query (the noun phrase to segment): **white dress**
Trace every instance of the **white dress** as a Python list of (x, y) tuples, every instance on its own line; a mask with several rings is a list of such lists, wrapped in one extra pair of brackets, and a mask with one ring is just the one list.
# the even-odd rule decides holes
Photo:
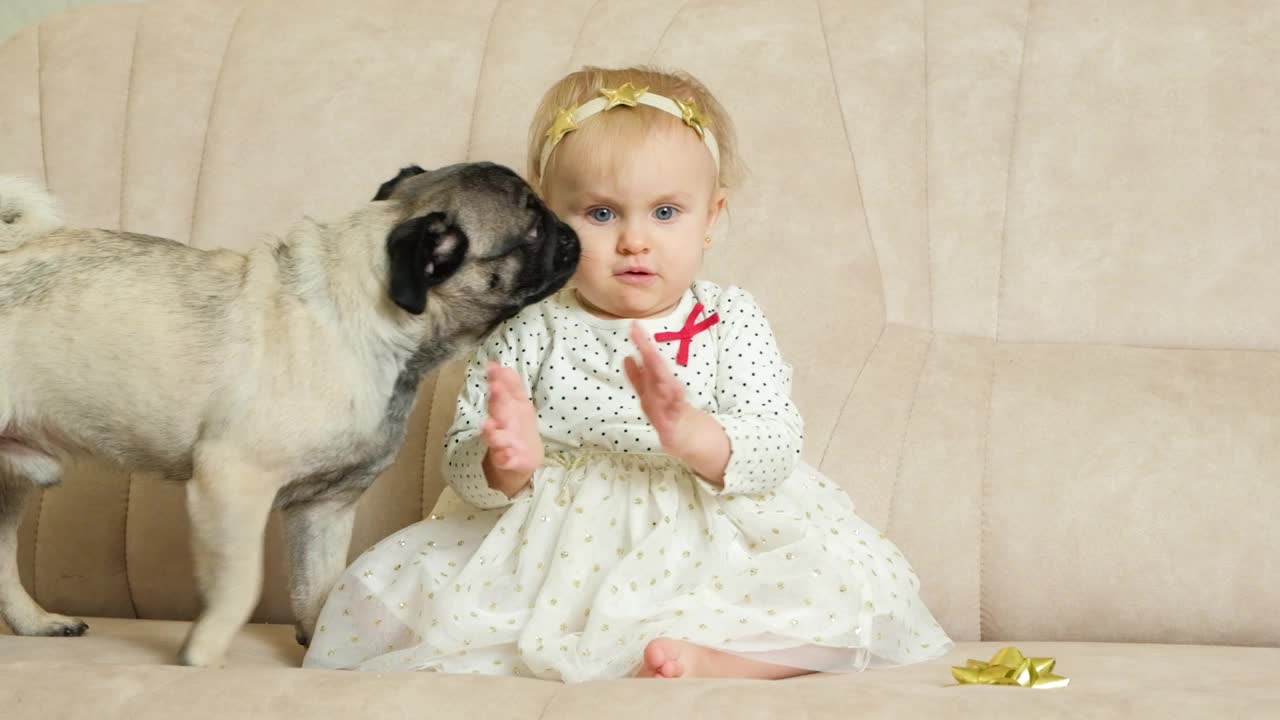
[[(699, 281), (667, 317), (640, 321), (649, 333), (679, 332), (688, 322), (716, 315), (720, 321), (685, 341), (675, 339), (657, 344), (694, 405), (717, 416), (731, 440), (732, 455), (720, 490), (663, 452), (622, 369), (623, 358), (635, 352), (628, 331), (631, 320), (606, 320), (586, 313), (568, 290), (525, 310), (492, 334), (468, 367), (446, 449), (447, 488), (431, 517), (387, 537), (361, 555), (339, 580), (325, 605), (303, 666), (371, 670), (427, 670), (532, 676), (573, 682), (626, 676), (638, 669), (647, 641), (669, 636), (783, 665), (821, 671), (847, 671), (917, 662), (944, 654), (953, 644), (918, 597), (919, 581), (896, 546), (854, 514), (851, 501), (838, 485), (799, 461), (803, 423), (789, 396), (791, 368), (782, 361), (765, 317), (747, 292)], [(485, 364), (490, 358), (516, 370), (534, 399), (548, 461), (513, 499), (487, 486), (480, 466), (486, 450), (479, 434), (486, 406)], [(687, 365), (676, 364), (682, 343), (687, 346)]]

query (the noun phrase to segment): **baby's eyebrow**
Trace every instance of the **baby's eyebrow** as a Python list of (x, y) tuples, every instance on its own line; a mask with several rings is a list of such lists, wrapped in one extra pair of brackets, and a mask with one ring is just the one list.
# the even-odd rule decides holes
[(582, 204), (595, 204), (610, 205), (615, 204), (615, 199), (609, 196), (590, 191), (584, 191), (577, 194), (575, 199)]
[(683, 191), (677, 191), (660, 195), (655, 199), (654, 204), (673, 202), (683, 204), (687, 204), (692, 196), (688, 193)]
[[(612, 196), (589, 190), (585, 190), (570, 195), (573, 205), (580, 207), (599, 205), (614, 207), (627, 204)], [(685, 191), (675, 191), (660, 194), (647, 203), (647, 205), (654, 206), (670, 203), (686, 205), (691, 202), (692, 195)]]

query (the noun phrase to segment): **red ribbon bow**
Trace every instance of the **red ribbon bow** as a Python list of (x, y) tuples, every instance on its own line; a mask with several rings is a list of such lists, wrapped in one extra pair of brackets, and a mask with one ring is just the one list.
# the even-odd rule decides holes
[(678, 365), (687, 367), (691, 342), (695, 336), (719, 322), (718, 314), (713, 313), (702, 321), (697, 321), (697, 317), (702, 313), (704, 307), (701, 303), (697, 303), (689, 315), (684, 325), (679, 331), (671, 332), (663, 332), (655, 334), (654, 339), (658, 342), (680, 341), (676, 361)]

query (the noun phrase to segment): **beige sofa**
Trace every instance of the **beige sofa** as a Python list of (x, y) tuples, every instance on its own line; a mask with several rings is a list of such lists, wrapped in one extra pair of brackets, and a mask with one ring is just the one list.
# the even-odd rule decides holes
[[(571, 67), (651, 62), (690, 69), (711, 85), (734, 114), (752, 176), (734, 193), (706, 275), (750, 287), (764, 306), (797, 373), (795, 394), (808, 422), (805, 457), (845, 483), (862, 515), (902, 546), (922, 578), (925, 599), (959, 645), (947, 658), (906, 669), (770, 683), (630, 680), (574, 686), (519, 679), (301, 671), (291, 628), (277, 524), (270, 528), (265, 596), (222, 671), (172, 666), (187, 621), (196, 611), (181, 490), (87, 463), (34, 504), (22, 529), (21, 576), (46, 607), (90, 619), (84, 639), (0, 638), (0, 717), (365, 717), (428, 712), (434, 717), (624, 718), (708, 712), (731, 717), (1277, 717), (1280, 713), (1280, 263), (1280, 9), (1276, 1), (1046, 0), (723, 2), (319, 0), (175, 0), (87, 9), (50, 19), (0, 46), (0, 171), (42, 178), (66, 202), (74, 222), (170, 236), (201, 247), (245, 248), (301, 213), (330, 217), (367, 197), (402, 164), (492, 159), (523, 169), (526, 124), (542, 89)], [(400, 460), (364, 498), (351, 553), (424, 516), (441, 492), (440, 446), (459, 378), (456, 364), (425, 382)], [(948, 667), (1008, 645), (1057, 658), (1067, 689), (956, 686)]]

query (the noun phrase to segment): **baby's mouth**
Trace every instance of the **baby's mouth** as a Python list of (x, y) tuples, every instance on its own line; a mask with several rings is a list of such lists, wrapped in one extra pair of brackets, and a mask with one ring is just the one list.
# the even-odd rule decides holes
[(646, 268), (635, 267), (623, 269), (614, 274), (619, 281), (630, 284), (647, 284), (653, 281), (657, 276), (655, 272)]

